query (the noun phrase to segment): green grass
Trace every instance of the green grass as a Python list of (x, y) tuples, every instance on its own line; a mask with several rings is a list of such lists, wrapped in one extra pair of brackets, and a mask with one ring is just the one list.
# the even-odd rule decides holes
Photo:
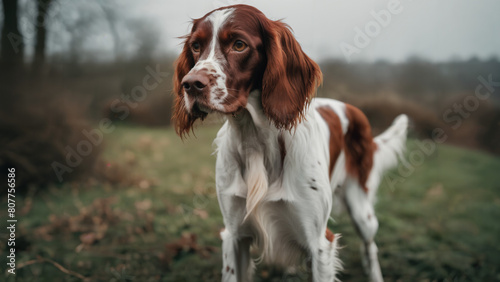
[[(172, 130), (143, 128), (121, 125), (111, 134), (105, 136), (106, 146), (104, 158), (110, 165), (103, 169), (112, 169), (116, 166), (126, 169), (130, 184), (114, 185), (92, 181), (44, 187), (34, 197), (17, 195), (18, 227), (16, 241), (18, 249), (16, 255), (18, 268), (16, 277), (5, 275), (6, 281), (80, 281), (78, 277), (63, 272), (51, 262), (36, 261), (37, 256), (57, 262), (66, 269), (89, 278), (93, 281), (220, 281), (221, 262), (219, 232), (223, 225), (215, 194), (213, 142), (217, 127), (203, 126), (196, 129), (196, 136), (182, 142)], [(489, 281), (500, 280), (500, 246), (497, 242), (500, 237), (500, 159), (481, 153), (443, 145), (434, 154), (427, 156), (422, 166), (416, 166), (412, 174), (392, 188), (385, 181), (379, 189), (377, 209), (380, 226), (376, 239), (379, 249), (380, 262), (386, 281)], [(346, 268), (339, 277), (345, 281), (366, 281), (361, 266), (358, 247), (360, 243), (347, 215), (342, 214), (329, 227), (337, 233), (342, 233), (340, 256)], [(258, 266), (255, 281), (282, 281), (283, 273), (271, 267)], [(194, 233), (198, 238), (194, 247), (178, 240)], [(83, 245), (81, 235), (97, 237)], [(409, 141), (408, 152), (418, 149), (415, 141)], [(2, 243), (0, 249), (5, 260), (6, 245)], [(7, 233), (1, 233), (2, 242), (7, 238)], [(0, 220), (5, 223), (6, 217), (2, 212)], [(172, 245), (181, 246), (174, 253)], [(6, 200), (2, 199), (2, 206), (6, 208)]]

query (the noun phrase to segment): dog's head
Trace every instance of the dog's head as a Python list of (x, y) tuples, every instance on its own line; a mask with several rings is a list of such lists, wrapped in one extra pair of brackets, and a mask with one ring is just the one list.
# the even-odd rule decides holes
[(261, 12), (255, 8), (247, 5), (235, 5), (214, 10), (199, 19), (194, 20), (191, 33), (186, 36), (182, 52), (175, 64), (174, 88), (175, 96), (174, 120), (177, 133), (182, 136), (190, 131), (197, 118), (203, 119), (212, 111), (227, 114), (233, 114), (245, 108), (251, 91), (259, 89), (264, 112), (277, 128), (292, 129), (300, 120), (306, 105), (315, 92), (316, 88), (321, 81), (322, 75), (318, 65), (304, 53), (287, 25), (279, 21), (271, 21)]

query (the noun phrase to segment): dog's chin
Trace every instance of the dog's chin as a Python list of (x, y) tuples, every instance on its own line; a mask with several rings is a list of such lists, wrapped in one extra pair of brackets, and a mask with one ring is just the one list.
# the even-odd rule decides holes
[(230, 115), (234, 116), (242, 110), (242, 108), (238, 108), (232, 111), (221, 111), (205, 105), (200, 103), (195, 103), (192, 108), (191, 113), (195, 118), (199, 118), (203, 121), (209, 114), (213, 113), (217, 113), (223, 115)]
[(199, 118), (202, 120), (204, 120), (208, 115), (209, 114), (213, 112), (213, 110), (209, 107), (203, 105), (199, 103), (195, 103), (193, 106), (193, 108), (191, 110), (191, 115), (195, 117), (195, 118)]

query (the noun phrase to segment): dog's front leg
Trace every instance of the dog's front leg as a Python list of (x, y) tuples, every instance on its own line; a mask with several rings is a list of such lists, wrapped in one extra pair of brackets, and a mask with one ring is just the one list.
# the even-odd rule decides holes
[(252, 238), (245, 228), (242, 224), (245, 213), (245, 207), (246, 199), (241, 197), (226, 195), (219, 195), (220, 206), (224, 217), (225, 229), (221, 232), (223, 264), (222, 275), (222, 281), (252, 281), (254, 267), (253, 262), (250, 256), (250, 246), (252, 242)]
[(246, 214), (246, 185), (241, 175), (237, 162), (229, 162), (227, 157), (224, 163), (220, 160), (224, 159), (219, 154), (216, 167), (216, 178), (217, 192), (220, 208), (223, 216), (225, 228), (221, 233), (223, 265), (222, 272), (222, 281), (252, 281), (253, 271), (253, 262), (250, 256), (250, 246), (252, 242), (252, 237), (248, 227), (244, 222), (244, 218)]
[(222, 246), (223, 262), (222, 277), (222, 281), (226, 282), (247, 281), (252, 281), (253, 271), (254, 267), (250, 255), (250, 251), (251, 237), (242, 238), (234, 235), (227, 228), (220, 234), (223, 241)]

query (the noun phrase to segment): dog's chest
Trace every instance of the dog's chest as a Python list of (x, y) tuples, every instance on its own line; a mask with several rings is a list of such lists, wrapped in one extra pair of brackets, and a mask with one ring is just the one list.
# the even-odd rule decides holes
[(296, 210), (285, 201), (279, 200), (275, 201), (262, 203), (249, 218), (244, 229), (249, 233), (244, 235), (252, 237), (254, 248), (258, 256), (262, 256), (267, 263), (273, 263), (285, 266), (297, 265), (304, 254), (304, 250), (302, 246), (306, 244), (305, 232), (302, 228), (302, 224), (298, 222), (298, 218), (293, 216)]

